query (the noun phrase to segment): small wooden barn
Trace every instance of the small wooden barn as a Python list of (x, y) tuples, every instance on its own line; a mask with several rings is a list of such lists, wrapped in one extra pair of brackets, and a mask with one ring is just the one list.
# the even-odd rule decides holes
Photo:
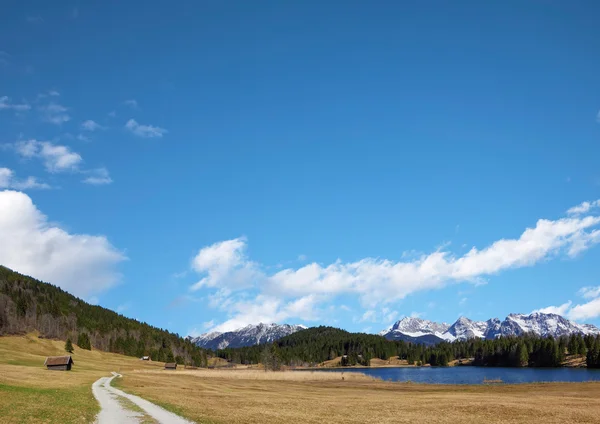
[(177, 363), (165, 363), (165, 369), (168, 370), (176, 370), (177, 366)]
[(75, 363), (70, 355), (68, 356), (61, 356), (47, 357), (44, 364), (48, 370), (70, 371), (72, 366)]

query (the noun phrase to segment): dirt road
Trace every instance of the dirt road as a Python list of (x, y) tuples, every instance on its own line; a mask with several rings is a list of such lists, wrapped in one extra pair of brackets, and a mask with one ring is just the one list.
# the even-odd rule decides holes
[(92, 386), (92, 390), (101, 407), (101, 411), (96, 418), (96, 424), (136, 424), (153, 420), (158, 423), (163, 424), (193, 424), (193, 423), (150, 402), (137, 396), (128, 394), (109, 385), (112, 380), (120, 375), (113, 372), (113, 376), (100, 378)]

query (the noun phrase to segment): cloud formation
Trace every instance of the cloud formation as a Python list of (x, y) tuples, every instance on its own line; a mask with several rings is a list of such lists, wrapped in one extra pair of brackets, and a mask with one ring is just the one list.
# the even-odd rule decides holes
[(81, 123), (81, 129), (85, 131), (93, 132), (97, 130), (103, 129), (104, 127), (92, 120), (87, 120)]
[[(203, 276), (199, 282), (190, 287), (191, 291), (206, 288), (217, 290), (211, 301), (212, 306), (233, 311), (230, 319), (225, 323), (227, 327), (239, 324), (276, 321), (283, 316), (303, 317), (303, 315), (289, 315), (293, 310), (289, 305), (304, 299), (304, 311), (309, 317), (317, 314), (306, 307), (316, 307), (321, 300), (344, 294), (357, 295), (362, 305), (370, 309), (397, 301), (417, 292), (442, 288), (448, 285), (463, 282), (479, 284), (488, 277), (505, 270), (532, 266), (540, 262), (560, 256), (574, 257), (600, 242), (600, 216), (583, 215), (588, 209), (573, 213), (571, 208), (568, 216), (554, 220), (539, 219), (534, 227), (525, 229), (519, 238), (498, 240), (481, 249), (473, 248), (463, 255), (457, 256), (443, 247), (429, 254), (406, 257), (400, 260), (366, 258), (353, 262), (336, 261), (327, 265), (311, 263), (298, 268), (288, 268), (273, 274), (266, 273), (266, 267), (248, 259), (246, 252), (246, 238), (239, 238), (220, 242), (201, 249), (192, 262), (192, 269)], [(258, 292), (254, 299), (240, 298), (239, 291), (252, 288)], [(571, 310), (574, 315), (583, 316), (584, 310), (577, 305)], [(268, 308), (261, 308), (262, 302), (268, 302)]]
[(548, 314), (558, 314), (556, 315), (566, 316), (566, 315), (572, 304), (572, 303), (573, 302), (569, 301), (559, 306), (551, 306), (535, 310), (532, 312), (536, 312)]
[(12, 103), (10, 98), (6, 96), (2, 96), (1, 98), (0, 96), (0, 110), (11, 110), (17, 112), (23, 112), (27, 111), (31, 109), (30, 105), (26, 103)]
[(38, 189), (48, 189), (51, 187), (45, 183), (40, 183), (36, 178), (31, 176), (24, 180), (16, 179), (14, 171), (8, 168), (0, 168), (0, 189), (13, 189), (17, 190)]
[(92, 185), (104, 185), (111, 184), (113, 181), (109, 175), (109, 173), (107, 169), (103, 167), (88, 171), (85, 172), (90, 175), (81, 182)]
[(49, 222), (47, 218), (33, 203), (30, 197), (20, 191), (0, 191), (0, 263), (10, 268), (58, 286), (80, 297), (87, 297), (92, 294), (101, 292), (115, 285), (120, 280), (120, 275), (116, 270), (117, 265), (126, 259), (125, 255), (110, 244), (106, 237), (83, 234), (72, 234)]
[(568, 208), (567, 214), (572, 215), (578, 215), (587, 213), (596, 208), (600, 208), (600, 198), (599, 200), (593, 201), (585, 201), (580, 204), (569, 209)]
[(586, 303), (576, 305), (571, 307), (572, 303), (570, 300), (567, 302), (559, 306), (551, 306), (537, 310), (536, 312), (554, 313), (565, 316), (573, 320), (580, 321), (600, 317), (600, 286), (594, 287), (587, 286), (580, 289), (577, 294), (585, 299), (590, 300)]
[(61, 125), (66, 122), (68, 122), (71, 118), (67, 112), (68, 108), (56, 103), (52, 103), (38, 107), (42, 113), (42, 117), (45, 122), (51, 123), (57, 125)]
[(168, 130), (150, 125), (144, 125), (140, 124), (133, 119), (131, 119), (125, 124), (125, 128), (132, 133), (137, 136), (145, 138), (161, 138)]
[(591, 287), (587, 286), (589, 287), (584, 287), (578, 291), (578, 295), (586, 299), (591, 299), (595, 298), (600, 297), (600, 286), (595, 287)]
[[(203, 287), (207, 287), (212, 288), (217, 287), (226, 288), (229, 290), (236, 290), (251, 286), (259, 282), (264, 277), (257, 265), (248, 259), (245, 253), (246, 247), (246, 238), (237, 238), (232, 240), (223, 241), (201, 249), (192, 261), (192, 269), (201, 274), (205, 275), (202, 279), (191, 287), (191, 291), (195, 291)], [(223, 281), (228, 281), (227, 285), (222, 285)]]
[(18, 154), (25, 158), (39, 158), (43, 161), (47, 171), (54, 173), (69, 171), (76, 171), (83, 160), (79, 154), (71, 151), (69, 147), (62, 145), (58, 145), (45, 141), (37, 141), (37, 140), (20, 141), (14, 144), (14, 148)]

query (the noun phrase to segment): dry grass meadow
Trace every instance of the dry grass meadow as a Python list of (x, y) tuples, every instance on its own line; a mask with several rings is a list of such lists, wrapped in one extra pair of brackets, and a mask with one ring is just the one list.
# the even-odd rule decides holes
[(42, 364), (46, 356), (63, 354), (64, 342), (39, 339), (33, 335), (0, 337), (0, 423), (91, 423), (99, 408), (91, 393), (91, 382), (116, 370), (125, 376), (114, 383), (124, 390), (141, 396), (200, 423), (322, 423), (333, 422), (356, 423), (537, 423), (600, 423), (600, 383), (454, 386), (383, 382), (355, 373), (269, 372), (254, 369), (220, 370), (190, 370), (164, 371), (161, 363), (149, 363), (125, 356), (75, 348), (73, 372), (46, 371)]
[(91, 384), (100, 377), (110, 375), (110, 371), (128, 372), (134, 369), (159, 369), (164, 364), (143, 362), (138, 359), (94, 350), (90, 351), (80, 349), (76, 346), (73, 354), (74, 364), (71, 372), (49, 371), (43, 366), (46, 356), (68, 355), (64, 350), (64, 342), (38, 338), (34, 335), (0, 337), (0, 423), (91, 423), (99, 410), (98, 405), (91, 392)]
[(359, 375), (347, 373), (343, 375), (336, 373), (287, 372), (277, 373), (254, 370), (221, 370), (177, 371), (171, 374), (146, 370), (129, 373), (118, 383), (123, 389), (159, 403), (164, 402), (175, 407), (174, 410), (198, 422), (217, 423), (321, 423), (333, 422), (354, 423), (543, 423), (600, 423), (600, 383), (457, 386), (429, 385), (383, 382)]

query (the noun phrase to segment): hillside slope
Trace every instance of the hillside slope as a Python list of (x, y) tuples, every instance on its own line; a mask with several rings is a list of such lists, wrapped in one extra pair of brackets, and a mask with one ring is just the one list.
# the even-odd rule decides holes
[(91, 391), (91, 384), (99, 378), (109, 375), (111, 371), (128, 372), (135, 370), (152, 371), (161, 371), (164, 363), (148, 361), (142, 361), (137, 358), (95, 350), (80, 349), (76, 345), (72, 354), (74, 361), (73, 370), (69, 372), (47, 371), (43, 364), (47, 356), (65, 355), (64, 341), (43, 339), (32, 333), (24, 335), (0, 337), (0, 423), (91, 423), (99, 410), (98, 403), (94, 398)]
[(123, 316), (105, 308), (89, 304), (57, 287), (20, 274), (0, 265), (0, 334), (22, 334), (33, 331), (38, 331), (42, 337), (65, 340), (69, 337), (75, 344), (80, 336), (87, 335), (93, 347), (100, 350), (134, 356), (149, 355), (155, 361), (176, 361), (180, 363), (190, 363), (196, 366), (205, 366), (207, 362), (207, 354), (205, 350), (198, 347), (178, 335)]

